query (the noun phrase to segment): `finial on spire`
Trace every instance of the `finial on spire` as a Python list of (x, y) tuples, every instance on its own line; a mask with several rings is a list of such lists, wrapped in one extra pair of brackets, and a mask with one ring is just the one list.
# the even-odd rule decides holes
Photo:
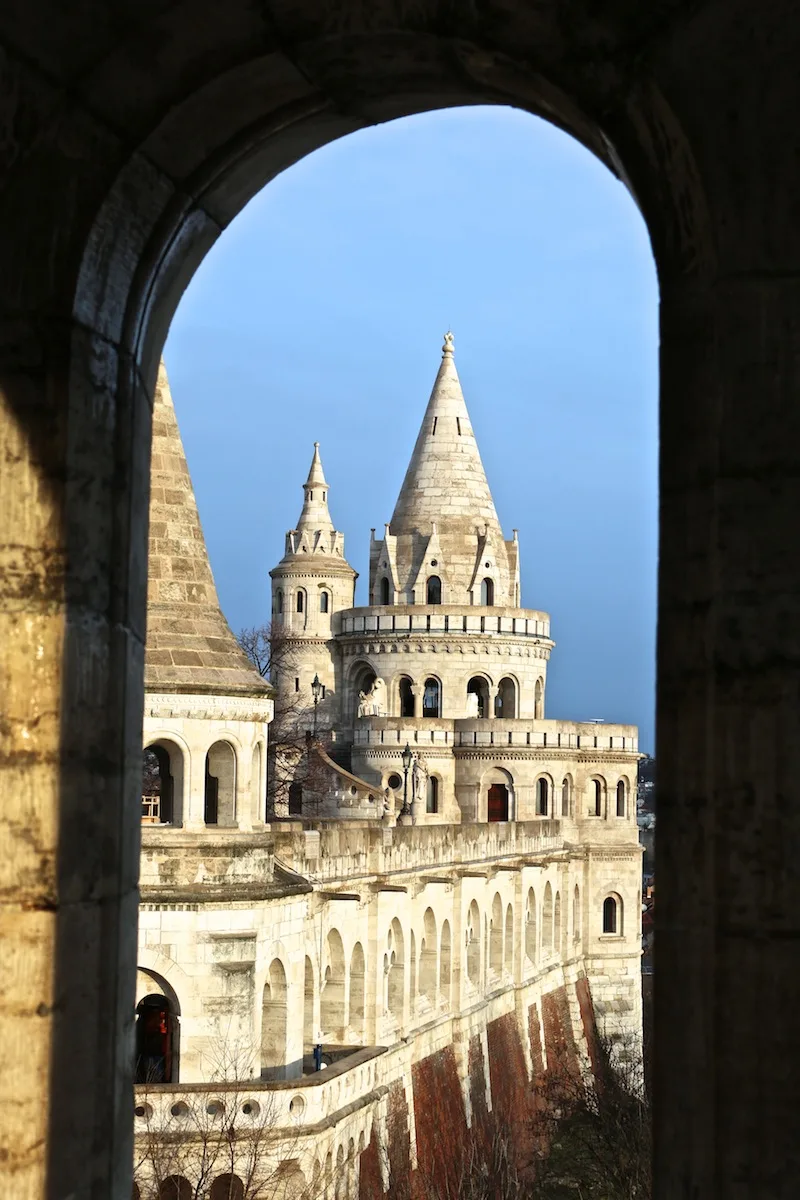
[(452, 357), (454, 353), (454, 336), (452, 332), (448, 330), (444, 336), (444, 343), (442, 347), (443, 355)]

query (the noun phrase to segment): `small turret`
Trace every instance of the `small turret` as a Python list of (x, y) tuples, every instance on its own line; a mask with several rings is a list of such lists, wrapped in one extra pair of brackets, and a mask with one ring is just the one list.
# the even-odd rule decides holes
[(311, 683), (316, 674), (324, 686), (328, 714), (333, 715), (332, 696), (335, 690), (332, 642), (332, 619), (335, 613), (353, 606), (357, 574), (344, 557), (344, 534), (335, 529), (328, 506), (329, 487), (321, 461), (319, 443), (315, 441), (312, 460), (307, 479), (303, 485), (304, 497), (302, 510), (296, 528), (287, 531), (284, 557), (270, 573), (272, 581), (272, 623), (281, 628), (289, 652), (281, 656), (284, 664), (273, 681), (280, 697), (291, 692), (293, 696), (310, 696)]

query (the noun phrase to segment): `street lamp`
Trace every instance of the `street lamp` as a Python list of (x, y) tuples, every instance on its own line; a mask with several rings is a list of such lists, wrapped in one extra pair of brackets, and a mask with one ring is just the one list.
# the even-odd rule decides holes
[(401, 756), (404, 772), (404, 780), (403, 803), (401, 811), (399, 815), (402, 817), (407, 817), (411, 815), (411, 810), (408, 804), (407, 794), (408, 784), (408, 772), (412, 762), (413, 757), (412, 752), (407, 742)]
[(314, 706), (313, 729), (313, 737), (316, 741), (317, 731), (317, 707), (323, 690), (323, 686), (316, 672), (311, 685)]

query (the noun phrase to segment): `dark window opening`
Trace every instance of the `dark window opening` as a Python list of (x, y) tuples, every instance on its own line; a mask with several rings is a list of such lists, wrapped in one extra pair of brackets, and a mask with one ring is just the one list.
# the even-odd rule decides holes
[(382, 577), (380, 585), (380, 603), (387, 606), (390, 602), (390, 583), (388, 577)]
[(441, 690), (438, 681), (432, 678), (425, 680), (423, 699), (423, 717), (440, 717)]
[(400, 787), (403, 781), (400, 775), (395, 772), (388, 777), (387, 783), (389, 788), (396, 790)]
[(620, 780), (617, 785), (616, 802), (616, 812), (618, 817), (624, 817), (626, 808), (626, 800), (625, 785), (624, 781)]
[(438, 813), (438, 796), (439, 782), (437, 778), (429, 775), (427, 784), (426, 807), (426, 813), (433, 814)]
[(399, 704), (401, 717), (414, 718), (414, 698), (412, 688), (412, 681), (407, 677), (401, 677), (399, 684)]
[(299, 692), (300, 688), (300, 681), (299, 677), (295, 677), (295, 692)]
[(298, 591), (296, 601), (296, 610), (299, 614), (304, 612), (304, 592), (302, 591)]
[(617, 934), (617, 901), (612, 897), (608, 897), (604, 900), (603, 907), (603, 933), (610, 934)]
[(593, 780), (594, 798), (594, 815), (598, 817), (602, 817), (602, 783), (598, 780)]
[(323, 613), (328, 613), (329, 609), (329, 595), (326, 591), (322, 591), (320, 597), (320, 611)]
[(289, 785), (288, 802), (288, 809), (289, 815), (302, 815), (302, 794), (303, 792), (302, 783), (295, 781)]
[(280, 588), (276, 593), (276, 610), (278, 614), (283, 614), (283, 593)]
[(441, 579), (437, 576), (430, 576), (427, 581), (427, 587), (426, 591), (427, 599), (427, 604), (432, 605), (441, 605)]
[(136, 1009), (135, 1034), (135, 1083), (173, 1083), (173, 1050), (175, 1023), (168, 998), (160, 994), (150, 994), (141, 1000)]
[(170, 769), (170, 759), (168, 751), (162, 746), (154, 745), (147, 748), (143, 753), (142, 790), (142, 822), (148, 824), (164, 823), (169, 824), (173, 821), (174, 781)]
[(432, 431), (432, 436), (435, 436), (438, 419), (438, 417), (434, 417)]
[(482, 580), (481, 587), (481, 606), (494, 606), (494, 581), (487, 577)]
[(460, 418), (456, 418), (457, 427), (457, 431), (459, 436), (461, 435), (461, 427)]
[(539, 778), (536, 784), (536, 811), (538, 816), (547, 816), (549, 807), (549, 789), (548, 780), (544, 778)]
[(208, 758), (206, 764), (204, 799), (204, 820), (206, 825), (214, 825), (218, 824), (219, 808), (219, 779), (210, 773)]
[[(482, 719), (488, 715), (489, 694), (486, 680), (481, 677), (474, 677), (469, 680), (467, 687), (468, 701), (468, 716), (475, 717)], [(473, 695), (477, 697), (477, 701), (473, 701), (468, 698)]]

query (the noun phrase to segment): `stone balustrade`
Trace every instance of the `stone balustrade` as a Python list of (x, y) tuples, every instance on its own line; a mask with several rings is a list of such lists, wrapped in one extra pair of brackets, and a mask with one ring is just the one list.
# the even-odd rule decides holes
[(575, 722), (547, 719), (462, 718), (458, 719), (427, 718), (423, 721), (393, 717), (363, 717), (354, 727), (353, 742), (356, 747), (390, 746), (449, 747), (490, 746), (523, 748), (528, 747), (552, 749), (617, 751), (638, 753), (638, 731), (636, 726), (587, 722)]
[(449, 634), (471, 634), (478, 633), (520, 637), (550, 641), (550, 615), (540, 610), (490, 607), (394, 605), (383, 607), (366, 607), (349, 609), (335, 616), (333, 622), (334, 632), (343, 635), (419, 634), (424, 633)]

